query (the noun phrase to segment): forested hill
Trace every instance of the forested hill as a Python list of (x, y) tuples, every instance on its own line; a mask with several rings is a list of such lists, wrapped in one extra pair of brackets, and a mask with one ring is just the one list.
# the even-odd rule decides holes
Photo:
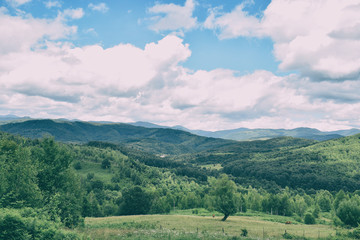
[(10, 123), (4, 125), (0, 125), (0, 130), (10, 133), (15, 134), (34, 139), (48, 136), (52, 136), (58, 141), (76, 143), (86, 143), (92, 141), (100, 141), (121, 144), (150, 153), (159, 154), (184, 154), (205, 152), (266, 152), (285, 147), (297, 147), (310, 145), (316, 142), (312, 140), (289, 138), (290, 137), (277, 138), (273, 140), (244, 142), (198, 136), (185, 131), (165, 128), (147, 128), (120, 123), (114, 124), (105, 124), (82, 122), (59, 121), (49, 120), (29, 120), (29, 121)]
[(184, 131), (171, 129), (159, 128), (149, 128), (139, 127), (121, 123), (115, 124), (100, 124), (84, 122), (75, 122), (46, 120), (31, 120), (23, 122), (11, 123), (0, 126), (0, 130), (10, 133), (32, 138), (41, 138), (45, 136), (53, 136), (57, 141), (79, 143), (85, 143), (91, 141), (102, 141), (122, 144), (145, 151), (158, 154), (173, 154), (192, 153), (225, 147), (235, 147), (238, 143), (235, 141), (221, 139), (202, 137)]
[[(288, 137), (301, 138), (313, 140), (322, 141), (339, 138), (356, 134), (360, 133), (360, 129), (353, 129), (323, 132), (317, 129), (311, 128), (302, 127), (293, 129), (257, 129), (241, 128), (235, 129), (214, 131), (194, 130), (188, 129), (184, 127), (180, 126), (175, 126), (171, 129), (176, 129), (185, 131), (201, 136), (219, 138), (231, 140), (243, 141), (254, 140), (261, 140), (279, 137)], [(154, 124), (147, 122), (136, 122), (134, 123), (129, 123), (135, 126), (140, 126), (150, 128), (167, 128), (169, 127)]]
[[(360, 188), (360, 134), (322, 142), (318, 142), (311, 140), (285, 137), (263, 140), (240, 142), (222, 139), (201, 137), (187, 132), (172, 129), (139, 127), (126, 124), (96, 124), (84, 122), (76, 122), (45, 120), (32, 120), (23, 122), (2, 125), (0, 130), (32, 138), (39, 138), (50, 135), (60, 142), (87, 143), (93, 141), (110, 142), (131, 149), (137, 149), (147, 153), (171, 155), (171, 162), (186, 164), (186, 168), (196, 167), (196, 171), (207, 165), (221, 165), (221, 171), (235, 177), (237, 182), (244, 185), (250, 185), (269, 189), (275, 186), (308, 189), (324, 189), (336, 191), (341, 189), (352, 191)], [(157, 167), (159, 161), (155, 161)]]
[(212, 155), (199, 157), (193, 160), (195, 162), (206, 162), (208, 165), (215, 158), (217, 162), (221, 162), (225, 172), (238, 178), (239, 182), (249, 181), (249, 179), (263, 180), (269, 183), (273, 182), (282, 187), (288, 186), (292, 188), (313, 189), (325, 189), (335, 191), (342, 189), (350, 191), (354, 191), (360, 188), (360, 134), (322, 142), (304, 147), (268, 152), (263, 153), (235, 154), (220, 156), (216, 156)]

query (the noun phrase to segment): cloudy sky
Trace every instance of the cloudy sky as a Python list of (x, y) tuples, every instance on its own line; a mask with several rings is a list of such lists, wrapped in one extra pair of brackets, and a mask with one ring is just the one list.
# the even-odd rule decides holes
[(319, 1), (307, 0), (225, 0), (135, 0), (113, 0), (109, 1), (85, 0), (0, 0), (0, 115), (12, 114), (37, 118), (65, 118), (72, 119), (122, 122), (147, 121), (164, 125), (181, 125), (193, 129), (215, 130), (241, 127), (256, 128), (281, 128), (312, 127), (325, 130), (360, 128), (360, 0), (323, 0)]

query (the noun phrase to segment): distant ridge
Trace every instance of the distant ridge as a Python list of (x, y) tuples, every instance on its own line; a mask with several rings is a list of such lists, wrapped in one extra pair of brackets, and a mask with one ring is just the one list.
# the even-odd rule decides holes
[(292, 129), (254, 129), (242, 128), (227, 130), (213, 131), (195, 130), (191, 130), (181, 126), (177, 126), (169, 127), (159, 125), (146, 122), (137, 122), (135, 123), (129, 123), (135, 126), (140, 126), (150, 128), (167, 128), (176, 129), (189, 132), (200, 136), (218, 138), (241, 141), (254, 140), (260, 140), (286, 136), (298, 138), (302, 138), (320, 141), (335, 139), (360, 133), (360, 130), (355, 128), (346, 130), (331, 131), (327, 132), (323, 132), (317, 129), (304, 127)]
[(229, 140), (203, 137), (184, 131), (166, 128), (148, 128), (122, 123), (115, 123), (107, 124), (73, 121), (64, 121), (45, 119), (40, 120), (32, 120), (21, 122), (17, 122), (0, 125), (0, 130), (6, 132), (32, 138), (40, 138), (48, 136), (53, 136), (57, 141), (77, 143), (86, 143), (92, 141), (99, 141), (110, 142), (120, 144), (125, 144), (130, 147), (153, 153), (172, 154), (192, 153), (197, 152), (204, 151), (225, 146), (237, 145), (237, 142)]
[[(85, 122), (74, 119), (75, 120), (61, 119), (52, 120), (56, 122), (78, 122), (89, 123), (97, 125), (116, 124), (125, 124), (133, 126), (154, 129), (169, 129), (185, 131), (202, 137), (219, 138), (223, 139), (241, 141), (258, 140), (262, 140), (280, 137), (289, 137), (302, 138), (312, 140), (323, 141), (333, 139), (341, 138), (341, 137), (354, 135), (360, 133), (360, 129), (352, 129), (342, 130), (323, 132), (317, 129), (304, 127), (292, 129), (257, 129), (241, 128), (226, 130), (214, 131), (196, 130), (192, 130), (179, 125), (171, 127), (165, 126), (143, 121), (141, 121), (130, 123), (118, 123), (107, 121), (93, 121)], [(36, 120), (29, 117), (19, 117), (15, 115), (0, 115), (0, 125), (4, 125), (10, 123), (22, 122), (30, 120)]]
[(0, 115), (0, 122), (4, 122), (17, 121), (30, 120), (31, 118), (27, 116), (21, 117), (15, 115), (9, 114), (7, 115)]

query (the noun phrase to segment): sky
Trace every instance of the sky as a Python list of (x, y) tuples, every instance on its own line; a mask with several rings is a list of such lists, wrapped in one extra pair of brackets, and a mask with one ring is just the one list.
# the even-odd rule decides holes
[(113, 0), (109, 1), (87, 0), (0, 0), (0, 115), (10, 114), (35, 118), (61, 118), (97, 121), (130, 122), (145, 121), (168, 126), (181, 125), (190, 129), (217, 130), (240, 128), (286, 128), (309, 127), (327, 131), (360, 127), (360, 0), (323, 0), (319, 1), (307, 0), (172, 0)]

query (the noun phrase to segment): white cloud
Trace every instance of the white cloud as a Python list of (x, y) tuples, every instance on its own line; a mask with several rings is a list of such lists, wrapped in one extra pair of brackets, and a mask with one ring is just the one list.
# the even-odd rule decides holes
[(87, 34), (90, 34), (94, 36), (98, 36), (98, 35), (95, 29), (94, 28), (90, 28), (83, 31), (83, 32)]
[[(181, 38), (170, 34), (159, 41), (148, 44), (142, 49), (129, 44), (122, 44), (105, 49), (97, 45), (82, 47), (74, 47), (70, 45), (47, 42), (47, 48), (2, 54), (0, 60), (0, 109), (5, 112), (10, 109), (12, 113), (22, 112), (18, 115), (29, 115), (35, 117), (63, 117), (87, 120), (106, 120), (127, 122), (139, 120), (143, 120), (170, 125), (180, 124), (192, 129), (217, 129), (241, 127), (255, 127), (290, 128), (304, 126), (316, 127), (323, 130), (356, 126), (360, 126), (360, 122), (353, 113), (360, 110), (360, 101), (355, 90), (360, 86), (354, 82), (320, 84), (295, 75), (277, 76), (267, 71), (258, 71), (245, 75), (226, 69), (218, 69), (211, 71), (191, 71), (182, 67), (181, 63), (187, 60), (192, 53)], [(337, 88), (337, 95), (323, 96), (329, 92), (334, 92)], [(320, 87), (326, 88), (321, 92)]]
[[(74, 48), (68, 45), (47, 43), (46, 49), (40, 49), (33, 51), (24, 51), (3, 56), (0, 61), (0, 78), (1, 88), (11, 93), (21, 94), (30, 97), (40, 97), (52, 101), (79, 104), (85, 99), (93, 98), (98, 99), (117, 98), (122, 99), (135, 100), (142, 88), (160, 87), (152, 82), (159, 72), (169, 69), (176, 68), (178, 63), (185, 60), (190, 54), (187, 45), (182, 44), (182, 40), (175, 36), (168, 36), (156, 43), (147, 44), (143, 50), (128, 44), (122, 44), (106, 49), (96, 45), (88, 46), (81, 48)], [(165, 79), (158, 79), (155, 81), (162, 81)]]
[(359, 4), (359, 0), (340, 1), (332, 0), (317, 1), (305, 0), (295, 0), (291, 1), (283, 0), (273, 0), (264, 12), (262, 19), (258, 19), (245, 12), (242, 5), (237, 6), (232, 12), (215, 15), (212, 12), (205, 23), (205, 27), (219, 30), (219, 38), (234, 38), (242, 36), (251, 37), (271, 37), (274, 42), (274, 55), (280, 62), (279, 68), (286, 71), (290, 70), (299, 70), (304, 76), (309, 76), (314, 80), (335, 80), (358, 79), (360, 72), (360, 33), (359, 29), (360, 23)]
[(37, 19), (30, 16), (23, 17), (19, 16), (11, 16), (4, 13), (0, 11), (0, 30), (1, 34), (0, 39), (0, 54), (2, 53), (17, 52), (21, 51), (28, 50), (33, 47), (40, 42), (47, 39), (51, 40), (55, 40), (63, 38), (73, 34), (77, 31), (75, 27), (65, 25), (61, 20), (57, 19)]
[[(192, 0), (186, 0), (185, 5), (181, 6), (173, 4), (158, 4), (148, 9), (149, 13), (156, 15), (151, 19), (155, 22), (149, 27), (155, 31), (164, 31), (171, 30), (169, 31), (184, 30), (188, 30), (197, 27), (197, 18), (192, 16), (195, 8), (195, 2)], [(165, 16), (162, 15), (165, 14)]]
[(94, 11), (98, 11), (104, 13), (105, 13), (109, 10), (108, 6), (105, 3), (101, 2), (103, 3), (95, 4), (91, 3), (87, 6)]
[(31, 0), (6, 0), (6, 2), (7, 2), (12, 6), (16, 7), (20, 6), (29, 2), (31, 2)]
[(78, 8), (76, 9), (66, 9), (61, 13), (59, 14), (59, 18), (66, 19), (79, 19), (83, 17), (84, 16), (84, 12), (82, 8)]
[(0, 12), (0, 31), (4, 34), (0, 35), (0, 62), (0, 114), (10, 113), (21, 115), (29, 115), (33, 117), (62, 117), (89, 120), (106, 120), (127, 122), (141, 120), (170, 125), (180, 124), (192, 129), (219, 129), (241, 127), (257, 127), (290, 128), (304, 126), (316, 127), (323, 130), (328, 129), (351, 127), (360, 127), (360, 121), (354, 112), (360, 112), (360, 99), (357, 92), (360, 87), (359, 81), (327, 82), (314, 82), (296, 75), (279, 76), (267, 71), (257, 71), (244, 75), (228, 69), (215, 69), (211, 71), (194, 71), (185, 68), (181, 65), (191, 56), (190, 46), (179, 37), (174, 35), (168, 35), (157, 42), (151, 42), (140, 48), (130, 44), (119, 44), (110, 48), (94, 45), (77, 47), (62, 40), (75, 32), (74, 27), (68, 26), (63, 19), (37, 19), (30, 16), (8, 16), (4, 10)]
[(51, 8), (55, 7), (59, 8), (63, 5), (58, 1), (54, 0), (51, 0), (44, 2), (45, 6), (50, 9)]
[(260, 36), (262, 35), (260, 22), (256, 17), (248, 15), (243, 9), (245, 7), (244, 4), (239, 4), (231, 13), (225, 14), (219, 13), (218, 9), (211, 9), (210, 14), (204, 23), (204, 27), (210, 29), (220, 29), (219, 39), (224, 39), (231, 38), (239, 36)]

